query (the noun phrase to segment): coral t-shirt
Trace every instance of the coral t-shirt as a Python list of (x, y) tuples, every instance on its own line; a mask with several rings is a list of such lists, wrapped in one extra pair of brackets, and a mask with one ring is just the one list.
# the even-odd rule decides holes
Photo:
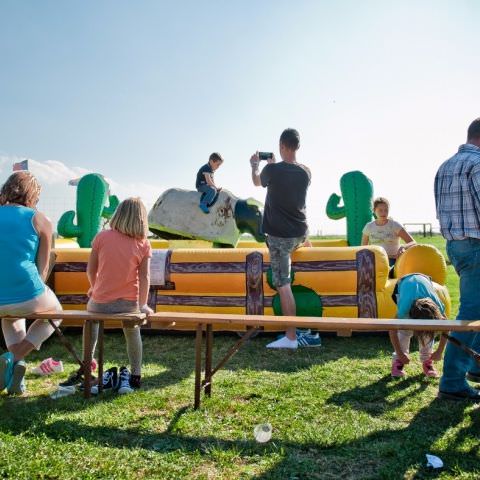
[(92, 243), (92, 251), (96, 251), (98, 256), (98, 262), (97, 277), (90, 297), (97, 303), (108, 303), (118, 299), (138, 301), (139, 287), (138, 269), (144, 258), (152, 256), (151, 246), (147, 239), (140, 240), (130, 237), (115, 230), (105, 230), (96, 235)]

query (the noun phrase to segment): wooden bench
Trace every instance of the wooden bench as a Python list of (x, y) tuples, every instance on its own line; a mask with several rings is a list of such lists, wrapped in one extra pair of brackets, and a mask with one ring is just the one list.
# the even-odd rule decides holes
[[(296, 317), (249, 315), (188, 313), (179, 312), (164, 312), (151, 315), (147, 318), (153, 327), (165, 324), (179, 322), (191, 324), (196, 330), (195, 349), (195, 372), (194, 409), (199, 408), (201, 399), (201, 390), (204, 389), (205, 395), (211, 396), (213, 377), (241, 347), (260, 327), (277, 326), (283, 329), (287, 327), (310, 328), (322, 331), (331, 331), (343, 336), (349, 336), (355, 331), (369, 332), (376, 331), (408, 330), (444, 332), (457, 331), (480, 331), (480, 321), (418, 320), (363, 318), (307, 317)], [(230, 324), (234, 330), (242, 330), (242, 327), (250, 327), (247, 331), (228, 351), (216, 366), (212, 367), (213, 339), (213, 326), (217, 324)], [(205, 348), (204, 377), (202, 381), (202, 356), (203, 334), (205, 330)], [(448, 338), (462, 348), (457, 340)], [(473, 351), (477, 362), (480, 356)]]
[[(44, 313), (39, 313), (21, 317), (30, 320), (42, 319), (49, 322), (54, 329), (65, 348), (70, 352), (84, 372), (84, 397), (88, 399), (91, 395), (91, 363), (89, 360), (92, 355), (91, 334), (92, 322), (99, 322), (98, 349), (98, 378), (102, 379), (103, 375), (104, 355), (104, 330), (105, 322), (113, 322), (117, 324), (129, 326), (143, 325), (145, 323), (146, 315), (142, 313), (118, 314), (107, 314), (91, 313), (84, 311), (65, 310), (60, 312)], [(83, 359), (80, 358), (71, 344), (64, 336), (59, 328), (55, 324), (52, 320), (62, 320), (61, 326), (78, 326), (80, 321), (85, 329), (86, 344)], [(102, 390), (102, 383), (100, 380), (99, 385), (99, 394)], [(172, 324), (167, 320), (164, 326), (167, 327)], [(2, 318), (9, 318), (14, 319), (19, 317), (13, 317), (5, 316)], [(158, 325), (163, 325), (160, 319)]]

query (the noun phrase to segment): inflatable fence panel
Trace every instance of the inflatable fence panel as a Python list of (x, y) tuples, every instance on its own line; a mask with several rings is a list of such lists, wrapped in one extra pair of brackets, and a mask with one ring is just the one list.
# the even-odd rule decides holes
[[(154, 249), (151, 265), (151, 284), (149, 304), (155, 311), (172, 311), (253, 314), (273, 315), (276, 291), (269, 286), (267, 275), (271, 266), (267, 248), (251, 249), (237, 249)], [(363, 247), (330, 247), (300, 248), (292, 255), (293, 287), (302, 285), (322, 304), (322, 316), (361, 318), (377, 317), (384, 318), (394, 318), (396, 310), (392, 295), (396, 280), (388, 278), (388, 259), (383, 249), (373, 246)], [(57, 258), (51, 285), (65, 309), (82, 309), (86, 307), (88, 286), (86, 270), (90, 249), (63, 249), (56, 250)], [(450, 300), (445, 286), (435, 283), (436, 289), (450, 311)], [(178, 330), (192, 328), (178, 324), (173, 328)], [(227, 325), (217, 325), (217, 329), (228, 330)]]

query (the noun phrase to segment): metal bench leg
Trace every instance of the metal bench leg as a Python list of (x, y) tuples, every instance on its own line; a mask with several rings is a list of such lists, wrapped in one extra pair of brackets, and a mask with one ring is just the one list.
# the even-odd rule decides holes
[(194, 405), (194, 409), (198, 409), (200, 405), (201, 387), (201, 371), (202, 363), (201, 359), (202, 349), (203, 325), (198, 323), (196, 331), (195, 352), (195, 382)]
[(85, 334), (84, 339), (85, 337), (84, 354), (83, 361), (84, 383), (84, 398), (88, 399), (91, 395), (91, 367), (92, 347), (91, 340), (92, 328), (91, 321), (86, 320), (84, 324)]
[(211, 395), (211, 390), (213, 377), (212, 374), (212, 361), (213, 339), (213, 328), (211, 324), (206, 325), (206, 344), (205, 367), (205, 380), (204, 385), (205, 389), (205, 393), (209, 398)]

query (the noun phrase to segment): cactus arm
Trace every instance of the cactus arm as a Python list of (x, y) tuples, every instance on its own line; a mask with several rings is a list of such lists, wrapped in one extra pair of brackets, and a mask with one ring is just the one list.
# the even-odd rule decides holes
[(108, 207), (104, 205), (101, 216), (104, 218), (108, 219), (112, 217), (112, 216), (119, 204), (120, 203), (118, 197), (114, 195), (111, 195), (108, 197), (109, 203)]
[(81, 235), (82, 231), (80, 227), (74, 224), (75, 211), (66, 211), (60, 218), (58, 222), (57, 227), (58, 233), (62, 236), (66, 238), (70, 238), (77, 237)]
[(336, 220), (346, 217), (346, 211), (345, 206), (338, 207), (341, 200), (341, 197), (336, 194), (331, 194), (327, 203), (326, 209), (326, 213), (329, 218)]

